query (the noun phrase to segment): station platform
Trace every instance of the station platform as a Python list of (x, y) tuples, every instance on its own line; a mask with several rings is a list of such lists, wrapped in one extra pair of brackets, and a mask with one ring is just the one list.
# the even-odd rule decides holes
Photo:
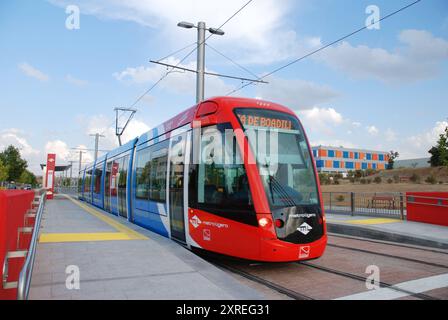
[(379, 218), (363, 216), (355, 216), (326, 213), (328, 233), (333, 233), (342, 234), (379, 240), (403, 243), (420, 246), (437, 248), (442, 249), (448, 249), (448, 227), (416, 222), (397, 220), (399, 219)]
[[(122, 218), (116, 217), (69, 196), (57, 195), (54, 200), (47, 201), (43, 219), (32, 277), (29, 299), (55, 299), (59, 300), (76, 299), (112, 300), (135, 299), (151, 299), (190, 300), (202, 299), (213, 300), (231, 300), (236, 299), (257, 300), (266, 298), (263, 294), (239, 282), (225, 272), (212, 265), (173, 241), (135, 225)], [(79, 274), (79, 289), (73, 284)]]

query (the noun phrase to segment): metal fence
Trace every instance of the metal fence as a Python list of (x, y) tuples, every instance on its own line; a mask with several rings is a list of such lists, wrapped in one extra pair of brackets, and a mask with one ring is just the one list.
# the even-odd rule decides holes
[(326, 212), (331, 213), (339, 214), (360, 215), (382, 217), (395, 218), (404, 220), (406, 215), (405, 200), (405, 195), (402, 193), (367, 193), (345, 192), (322, 192), (323, 201)]
[(55, 191), (56, 193), (72, 195), (77, 195), (78, 191), (78, 188), (75, 186), (71, 186), (67, 187), (59, 186), (60, 187), (55, 187)]

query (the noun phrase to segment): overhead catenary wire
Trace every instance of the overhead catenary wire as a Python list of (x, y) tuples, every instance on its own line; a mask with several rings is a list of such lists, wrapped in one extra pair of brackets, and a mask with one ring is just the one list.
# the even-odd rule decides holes
[(177, 50), (174, 52), (167, 55), (162, 58), (161, 58), (156, 61), (160, 61), (159, 62), (164, 60), (181, 52), (187, 49), (188, 48), (193, 47), (191, 46), (196, 45), (196, 42), (194, 42), (190, 44), (178, 50)]
[[(288, 67), (305, 59), (334, 45), (367, 29), (372, 26), (377, 24), (413, 6), (422, 1), (423, 0), (417, 0), (385, 16), (376, 21), (375, 21), (368, 25), (363, 26), (363, 27), (358, 29), (327, 44), (313, 51), (290, 62), (282, 66), (277, 68), (270, 72), (264, 75), (260, 79), (264, 79)], [(228, 96), (233, 94), (243, 89), (248, 86), (254, 83), (247, 83), (242, 85), (238, 88), (226, 94)]]
[(247, 68), (238, 63), (232, 59), (216, 49), (210, 45), (206, 43), (206, 46), (213, 50), (215, 52), (219, 55), (223, 57), (241, 69), (251, 75), (259, 79), (259, 76), (254, 73)]

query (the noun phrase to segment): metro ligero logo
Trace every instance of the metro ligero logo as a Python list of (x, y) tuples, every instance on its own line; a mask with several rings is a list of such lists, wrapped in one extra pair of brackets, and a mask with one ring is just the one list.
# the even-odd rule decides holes
[(202, 222), (196, 215), (194, 216), (190, 219), (190, 222), (194, 228), (197, 228)]
[(313, 229), (310, 225), (305, 222), (303, 224), (299, 226), (300, 227), (296, 229), (302, 233), (302, 234), (306, 235)]

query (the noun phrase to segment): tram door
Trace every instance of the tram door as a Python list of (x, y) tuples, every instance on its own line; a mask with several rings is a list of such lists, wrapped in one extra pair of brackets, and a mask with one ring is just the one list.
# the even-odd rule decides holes
[(127, 176), (128, 172), (127, 172), (129, 164), (129, 156), (126, 156), (119, 160), (120, 162), (120, 166), (118, 186), (118, 211), (119, 215), (125, 218), (127, 218), (127, 196), (126, 198), (127, 192)]
[(181, 241), (186, 242), (184, 216), (184, 173), (185, 165), (184, 160), (185, 158), (186, 132), (173, 138), (171, 142), (171, 147), (169, 155), (170, 166), (169, 173), (169, 208), (171, 232), (171, 237)]

